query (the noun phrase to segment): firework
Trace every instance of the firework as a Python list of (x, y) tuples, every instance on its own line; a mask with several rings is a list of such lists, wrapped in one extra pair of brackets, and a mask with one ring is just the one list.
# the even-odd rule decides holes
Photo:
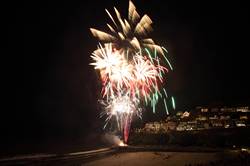
[[(122, 19), (120, 14), (115, 7), (116, 18), (113, 18), (109, 11), (105, 10), (112, 21), (112, 25), (108, 24), (107, 25), (110, 31), (109, 33), (92, 28), (90, 28), (92, 34), (100, 40), (103, 44), (98, 44), (97, 49), (93, 52), (91, 57), (94, 62), (89, 65), (93, 65), (96, 70), (99, 70), (102, 83), (102, 98), (101, 102), (105, 108), (101, 115), (106, 117), (104, 128), (105, 128), (110, 120), (114, 118), (120, 131), (122, 132), (125, 144), (127, 142), (132, 118), (135, 115), (141, 118), (142, 116), (143, 104), (147, 105), (150, 103), (155, 113), (155, 108), (160, 98), (163, 98), (165, 109), (168, 115), (167, 99), (168, 97), (166, 90), (161, 86), (165, 80), (164, 76), (168, 71), (166, 63), (172, 71), (173, 69), (166, 55), (167, 51), (165, 48), (155, 44), (152, 39), (147, 37), (148, 32), (152, 31), (152, 22), (149, 16), (145, 15), (141, 18), (137, 12), (133, 3), (129, 1), (128, 19)], [(171, 98), (173, 107), (175, 109), (174, 97)]]
[(106, 8), (105, 10), (112, 22), (112, 24), (111, 24), (106, 23), (109, 30), (108, 32), (101, 31), (94, 28), (90, 28), (91, 31), (93, 35), (101, 41), (107, 43), (111, 43), (115, 44), (118, 48), (123, 49), (128, 49), (131, 51), (138, 51), (142, 48), (148, 47), (147, 48), (155, 49), (161, 53), (163, 53), (163, 51), (162, 47), (154, 43), (153, 39), (147, 37), (147, 34), (153, 30), (151, 26), (152, 22), (151, 18), (147, 15), (146, 14), (141, 17), (140, 16), (137, 12), (136, 9), (135, 5), (130, 0), (129, 2), (128, 15), (128, 19), (122, 19), (121, 15), (118, 10), (114, 7), (114, 9), (116, 17), (114, 18)]

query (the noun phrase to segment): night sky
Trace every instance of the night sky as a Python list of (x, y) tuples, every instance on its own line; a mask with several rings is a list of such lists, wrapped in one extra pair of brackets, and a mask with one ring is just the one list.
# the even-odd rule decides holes
[[(104, 9), (106, 8), (112, 11), (113, 5), (117, 7), (123, 15), (127, 14), (128, 1), (121, 0), (98, 1), (94, 0), (58, 2), (33, 1), (6, 4), (1, 7), (7, 9), (2, 15), (3, 19), (7, 26), (7, 30), (3, 32), (8, 38), (3, 42), (7, 43), (5, 56), (9, 59), (1, 62), (6, 66), (3, 71), (8, 76), (5, 80), (7, 93), (7, 107), (1, 111), (1, 124), (3, 128), (1, 136), (11, 143), (18, 140), (68, 137), (72, 135), (86, 137), (93, 131), (98, 131), (103, 122), (99, 120), (100, 106), (96, 103), (99, 96), (100, 84), (98, 80), (98, 73), (89, 65), (91, 52), (95, 49), (98, 41), (90, 34), (89, 27), (108, 30), (105, 23), (110, 20)], [(222, 3), (215, 1), (202, 1), (134, 0), (139, 15), (148, 14), (153, 21), (154, 32), (149, 35), (159, 44), (164, 46), (168, 49), (170, 58), (174, 67), (174, 72), (169, 74), (167, 85), (169, 93), (175, 96), (178, 111), (193, 108), (198, 105), (208, 105), (216, 103), (227, 105), (245, 105), (250, 103), (249, 58), (249, 12), (248, 5), (238, 1)]]

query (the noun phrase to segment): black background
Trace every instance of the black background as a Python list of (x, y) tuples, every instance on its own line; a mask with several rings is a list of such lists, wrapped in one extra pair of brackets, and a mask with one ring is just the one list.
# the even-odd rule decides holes
[[(11, 2), (1, 5), (3, 33), (7, 38), (2, 38), (4, 45), (2, 52), (3, 73), (7, 76), (3, 81), (6, 85), (1, 88), (8, 93), (3, 93), (4, 104), (1, 110), (1, 137), (6, 148), (10, 146), (17, 147), (24, 142), (32, 145), (41, 140), (63, 140), (71, 137), (84, 139), (92, 133), (100, 132), (103, 121), (98, 118), (100, 110), (97, 100), (99, 96), (100, 84), (98, 80), (98, 73), (89, 65), (91, 52), (95, 49), (98, 41), (92, 36), (89, 30), (90, 27), (107, 30), (106, 22), (110, 21), (104, 9), (106, 8), (113, 13), (113, 6), (116, 6), (123, 16), (127, 15), (128, 1), (114, 0), (107, 1), (87, 0), (77, 1), (58, 2), (42, 1)], [(239, 106), (250, 104), (249, 57), (249, 11), (246, 4), (239, 1), (230, 2), (206, 1), (135, 0), (134, 2), (140, 15), (147, 14), (152, 18), (154, 31), (150, 35), (155, 41), (168, 49), (170, 58), (174, 67), (174, 72), (170, 74), (167, 81), (168, 91), (176, 97), (177, 110), (187, 110), (198, 105), (207, 105), (214, 104)], [(147, 120), (154, 116), (149, 114)]]

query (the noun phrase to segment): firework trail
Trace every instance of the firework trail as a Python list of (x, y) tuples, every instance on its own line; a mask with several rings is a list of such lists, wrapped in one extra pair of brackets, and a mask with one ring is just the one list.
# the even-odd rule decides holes
[[(89, 64), (94, 66), (94, 68), (100, 72), (100, 76), (102, 83), (102, 98), (101, 103), (105, 108), (101, 115), (106, 117), (104, 128), (113, 117), (116, 119), (118, 127), (122, 133), (125, 143), (127, 142), (131, 123), (133, 115), (139, 116), (141, 119), (143, 105), (149, 105), (153, 108), (153, 112), (155, 112), (155, 107), (161, 97), (164, 102), (165, 109), (168, 115), (167, 99), (168, 97), (166, 90), (162, 86), (165, 80), (164, 76), (169, 70), (166, 66), (173, 70), (172, 66), (166, 56), (167, 51), (165, 48), (158, 45), (152, 39), (147, 37), (148, 32), (152, 31), (152, 21), (148, 15), (145, 15), (141, 18), (137, 12), (133, 3), (129, 0), (128, 19), (122, 19), (118, 10), (114, 7), (116, 18), (113, 18), (109, 11), (105, 9), (112, 22), (112, 25), (108, 24), (109, 32), (104, 32), (93, 28), (89, 28), (92, 33), (101, 43), (99, 43), (96, 50), (92, 53), (91, 57), (94, 62)], [(174, 98), (172, 97), (173, 108), (175, 109)]]

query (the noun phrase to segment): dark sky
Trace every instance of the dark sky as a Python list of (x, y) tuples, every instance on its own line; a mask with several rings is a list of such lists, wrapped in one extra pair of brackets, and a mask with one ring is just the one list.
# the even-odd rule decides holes
[[(117, 7), (123, 15), (127, 13), (128, 1), (120, 0), (101, 1), (93, 0), (57, 2), (35, 1), (3, 4), (4, 11), (2, 17), (8, 30), (3, 32), (7, 37), (6, 55), (8, 60), (4, 62), (7, 67), (3, 71), (7, 73), (7, 82), (8, 102), (6, 109), (2, 110), (1, 121), (5, 137), (20, 138), (24, 139), (28, 136), (46, 137), (50, 135), (55, 136), (63, 136), (72, 134), (79, 135), (88, 133), (91, 129), (98, 129), (102, 123), (98, 118), (100, 109), (97, 102), (100, 86), (97, 73), (89, 64), (91, 52), (96, 48), (97, 40), (90, 34), (89, 27), (95, 27), (99, 29), (106, 29), (106, 23), (109, 19), (105, 12), (105, 8), (112, 10), (113, 5)], [(213, 103), (220, 103), (228, 105), (249, 104), (250, 99), (249, 62), (249, 12), (248, 5), (238, 1), (221, 3), (217, 1), (200, 1), (136, 0), (134, 2), (140, 15), (146, 13), (152, 17), (154, 31), (151, 36), (156, 42), (168, 48), (170, 58), (173, 64), (175, 71), (169, 75), (167, 84), (169, 92), (175, 96), (178, 110), (188, 109), (198, 105), (207, 105)]]

